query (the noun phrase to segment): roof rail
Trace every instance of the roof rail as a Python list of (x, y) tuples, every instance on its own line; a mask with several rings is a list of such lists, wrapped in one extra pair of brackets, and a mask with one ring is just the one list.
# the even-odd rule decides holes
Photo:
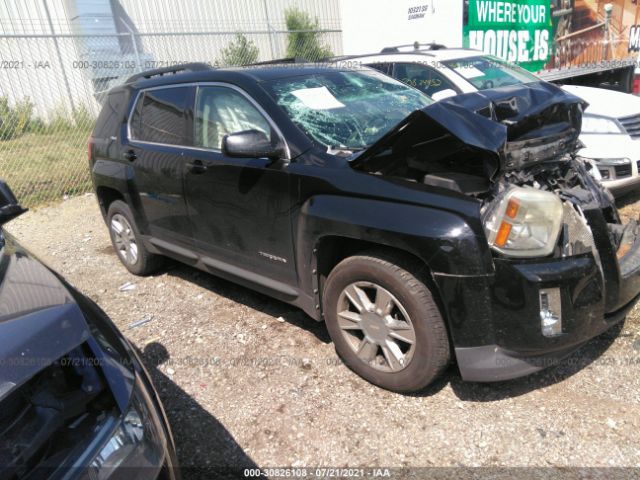
[(380, 53), (399, 53), (401, 48), (413, 47), (414, 50), (439, 50), (448, 48), (445, 45), (433, 42), (429, 43), (423, 43), (415, 42), (412, 44), (400, 45), (387, 47), (383, 48)]
[(167, 74), (177, 74), (183, 72), (192, 72), (210, 70), (213, 68), (205, 63), (196, 62), (190, 63), (182, 64), (161, 68), (146, 71), (130, 76), (126, 81), (127, 84), (141, 79), (149, 79), (153, 77), (160, 76)]
[(243, 66), (254, 66), (267, 65), (288, 64), (305, 63), (309, 63), (310, 61), (304, 58), (300, 57), (288, 57), (286, 58), (276, 59), (264, 61), (256, 62), (249, 64)]

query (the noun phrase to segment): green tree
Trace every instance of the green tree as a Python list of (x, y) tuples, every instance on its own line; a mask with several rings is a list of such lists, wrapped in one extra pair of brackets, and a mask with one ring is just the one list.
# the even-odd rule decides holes
[(253, 41), (248, 39), (243, 33), (237, 33), (234, 40), (233, 40), (222, 50), (220, 64), (227, 66), (237, 66), (250, 64), (256, 62), (259, 55), (259, 49)]
[(29, 97), (25, 97), (23, 100), (15, 102), (13, 106), (10, 105), (8, 98), (4, 96), (0, 98), (0, 140), (9, 140), (20, 136), (28, 129), (34, 106)]
[(313, 18), (308, 14), (294, 7), (285, 10), (285, 21), (288, 32), (287, 47), (287, 58), (301, 58), (312, 61), (315, 61), (333, 56), (333, 52), (329, 46), (322, 43), (319, 23), (317, 18)]

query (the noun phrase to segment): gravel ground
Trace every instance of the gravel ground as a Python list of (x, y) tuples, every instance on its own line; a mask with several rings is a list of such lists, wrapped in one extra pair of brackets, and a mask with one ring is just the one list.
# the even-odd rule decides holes
[[(621, 466), (640, 468), (640, 310), (634, 309), (624, 324), (593, 340), (558, 366), (525, 378), (496, 384), (462, 383), (454, 366), (430, 390), (414, 395), (395, 394), (372, 386), (341, 365), (323, 326), (290, 306), (186, 266), (172, 265), (155, 277), (139, 278), (128, 273), (115, 256), (93, 194), (32, 211), (12, 223), (8, 229), (37, 255), (101, 305), (130, 340), (143, 352), (172, 424), (181, 464), (188, 467), (359, 466), (411, 467), (438, 466), (577, 466), (598, 467)], [(640, 211), (638, 197), (623, 202), (623, 215), (637, 218)], [(121, 292), (121, 287), (130, 282), (135, 288)]]

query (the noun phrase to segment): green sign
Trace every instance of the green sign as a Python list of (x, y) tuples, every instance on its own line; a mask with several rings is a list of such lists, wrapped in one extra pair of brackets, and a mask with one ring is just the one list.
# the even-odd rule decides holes
[(509, 62), (516, 63), (530, 71), (540, 71), (550, 59), (553, 34), (550, 0), (468, 0), (467, 21), (463, 28), (464, 47), (481, 50)]

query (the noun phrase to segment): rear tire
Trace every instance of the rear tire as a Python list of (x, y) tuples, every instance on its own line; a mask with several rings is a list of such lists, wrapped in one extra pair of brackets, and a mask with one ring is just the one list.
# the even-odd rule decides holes
[(338, 354), (349, 368), (369, 382), (386, 389), (399, 392), (409, 392), (423, 389), (437, 378), (448, 365), (450, 358), (450, 347), (446, 328), (438, 307), (429, 288), (412, 273), (402, 257), (381, 252), (374, 252), (347, 258), (338, 264), (331, 272), (325, 285), (323, 297), (323, 311), (328, 330)]
[(109, 207), (107, 217), (107, 222), (113, 247), (120, 260), (127, 269), (133, 274), (143, 276), (153, 273), (163, 266), (164, 261), (164, 257), (150, 253), (145, 247), (140, 233), (136, 225), (131, 211), (128, 205), (124, 202), (120, 200), (115, 200)]

